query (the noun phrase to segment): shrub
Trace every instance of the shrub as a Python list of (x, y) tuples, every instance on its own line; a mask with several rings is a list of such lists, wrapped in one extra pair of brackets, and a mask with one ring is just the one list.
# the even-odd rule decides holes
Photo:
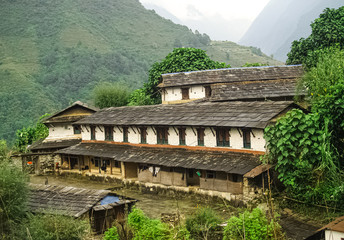
[(215, 231), (219, 228), (218, 226), (221, 222), (221, 220), (212, 209), (208, 208), (200, 208), (202, 209), (198, 209), (194, 215), (186, 219), (186, 227), (189, 232), (190, 232), (190, 236), (194, 239), (208, 239), (208, 237), (214, 240), (213, 236)]
[(26, 211), (27, 207), (26, 203), (28, 190), (26, 182), (27, 178), (26, 174), (21, 171), (21, 169), (6, 160), (0, 162), (0, 238), (3, 238), (13, 236), (18, 226), (26, 216)]
[(110, 83), (104, 82), (95, 87), (93, 91), (94, 99), (94, 105), (100, 108), (124, 106), (128, 104), (129, 100), (130, 92), (126, 86), (118, 84), (119, 83)]
[(116, 225), (115, 227), (114, 225), (113, 227), (108, 229), (104, 234), (104, 236), (103, 240), (120, 240), (119, 235), (117, 229)]
[(31, 238), (37, 240), (52, 240), (61, 239), (76, 240), (85, 239), (86, 235), (90, 233), (90, 227), (88, 221), (84, 220), (80, 220), (69, 217), (58, 215), (53, 215), (47, 214), (43, 215), (37, 214), (39, 215), (32, 215), (28, 218), (27, 229), (28, 234), (30, 234)]
[(234, 240), (238, 239), (255, 240), (259, 240), (274, 239), (274, 226), (281, 237), (282, 236), (281, 232), (281, 228), (279, 224), (272, 221), (269, 222), (264, 214), (261, 209), (255, 208), (250, 212), (246, 210), (245, 212), (239, 215), (239, 217), (234, 216), (229, 219), (226, 226), (224, 230), (224, 235), (223, 240)]
[(147, 239), (162, 240), (166, 239), (166, 240), (171, 238), (171, 232), (167, 225), (156, 219), (151, 219), (146, 216), (140, 209), (134, 208), (132, 212), (128, 215), (128, 222), (129, 226), (133, 229), (134, 235), (134, 240), (143, 240)]

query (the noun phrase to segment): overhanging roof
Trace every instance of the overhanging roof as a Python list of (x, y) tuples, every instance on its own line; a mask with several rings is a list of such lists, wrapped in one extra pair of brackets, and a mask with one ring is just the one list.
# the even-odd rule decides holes
[(285, 110), (292, 107), (299, 107), (290, 101), (262, 101), (244, 102), (235, 101), (231, 102), (213, 102), (191, 103), (171, 105), (129, 106), (131, 107), (114, 107), (101, 110), (76, 122), (75, 124), (96, 125), (111, 125), (153, 126), (189, 126), (228, 127), (243, 127), (263, 129), (272, 119)]
[(303, 67), (300, 65), (289, 65), (285, 66), (268, 66), (256, 67), (234, 68), (207, 70), (187, 72), (162, 74), (163, 82), (158, 86), (161, 87), (187, 86), (194, 85), (201, 85), (219, 83), (226, 83), (248, 81), (272, 80), (283, 79), (291, 79), (300, 78), (303, 73)]
[(81, 139), (63, 139), (52, 141), (44, 141), (44, 139), (40, 139), (28, 147), (28, 150), (35, 150), (54, 149), (59, 149), (75, 145), (81, 142)]
[(99, 143), (80, 143), (80, 144), (63, 149), (58, 151), (58, 153), (64, 154), (110, 158), (117, 161), (138, 163), (159, 165), (169, 167), (179, 167), (193, 169), (219, 171), (242, 175), (250, 171), (262, 163), (259, 160), (260, 155), (248, 153), (244, 153), (225, 151), (209, 151), (191, 150), (179, 148), (175, 148), (141, 147), (126, 145)]

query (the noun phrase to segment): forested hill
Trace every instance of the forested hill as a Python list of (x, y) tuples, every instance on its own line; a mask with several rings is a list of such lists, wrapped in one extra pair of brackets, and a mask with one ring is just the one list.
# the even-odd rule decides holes
[(20, 0), (0, 0), (0, 138), (12, 140), (17, 129), (27, 126), (38, 119), (42, 114), (60, 109), (77, 100), (89, 101), (92, 88), (100, 81), (123, 82), (133, 89), (141, 87), (143, 82), (147, 80), (147, 72), (151, 65), (164, 57), (176, 47), (197, 47), (206, 50), (212, 59), (229, 63), (233, 66), (239, 66), (247, 62), (259, 62), (273, 64), (279, 64), (255, 48), (242, 47), (230, 42), (211, 42), (207, 34), (194, 33), (185, 26), (178, 25), (157, 15), (154, 11), (147, 10), (136, 0), (32, 0), (28, 1)]
[(250, 46), (255, 46), (260, 48), (266, 53), (274, 55), (276, 59), (283, 61), (287, 59), (287, 54), (290, 50), (291, 44), (294, 40), (298, 40), (302, 37), (306, 38), (310, 35), (311, 31), (310, 23), (315, 19), (318, 18), (325, 8), (337, 8), (344, 5), (343, 0), (280, 0), (271, 0), (256, 19), (242, 38), (239, 43)]

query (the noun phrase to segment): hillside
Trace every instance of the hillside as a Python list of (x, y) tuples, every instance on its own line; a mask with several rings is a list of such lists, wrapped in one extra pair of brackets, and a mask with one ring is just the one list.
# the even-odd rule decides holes
[(13, 139), (15, 130), (31, 124), (42, 114), (60, 109), (77, 100), (88, 101), (92, 98), (90, 91), (99, 81), (121, 82), (128, 85), (132, 89), (139, 88), (147, 78), (147, 71), (153, 63), (163, 58), (176, 47), (195, 47), (205, 49), (214, 60), (225, 61), (233, 66), (240, 66), (246, 62), (262, 62), (272, 64), (280, 64), (254, 49), (240, 46), (230, 42), (211, 42), (206, 34), (194, 33), (185, 26), (176, 24), (159, 16), (153, 11), (145, 9), (137, 0), (63, 0), (59, 1), (49, 0), (33, 0), (29, 1), (17, 0), (0, 0), (0, 99), (1, 119), (0, 137), (9, 140)]
[(271, 54), (277, 59), (284, 61), (286, 60), (292, 41), (300, 39), (302, 37), (308, 37), (311, 32), (310, 24), (315, 18), (319, 17), (320, 13), (326, 8), (337, 8), (343, 5), (343, 1), (339, 0), (307, 0), (303, 1), (293, 0), (286, 1), (282, 0), (271, 0), (268, 4), (256, 19), (239, 42), (241, 44), (249, 46), (254, 46), (260, 48), (264, 52), (270, 55)]

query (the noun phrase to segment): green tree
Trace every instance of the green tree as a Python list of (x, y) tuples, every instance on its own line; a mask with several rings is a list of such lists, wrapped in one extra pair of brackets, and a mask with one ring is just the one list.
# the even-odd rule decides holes
[(262, 210), (258, 208), (254, 208), (251, 212), (247, 210), (243, 213), (238, 216), (240, 217), (233, 216), (228, 220), (227, 225), (224, 229), (224, 235), (223, 240), (239, 240), (243, 239), (250, 240), (261, 240), (274, 239), (274, 227), (278, 236), (283, 236), (280, 225), (272, 221), (268, 221), (268, 220)]
[(258, 63), (250, 63), (246, 62), (243, 66), (242, 64), (242, 67), (257, 67), (264, 66), (268, 66), (268, 64)]
[(40, 139), (42, 139), (46, 138), (49, 134), (49, 129), (42, 122), (42, 120), (49, 116), (49, 114), (46, 114), (41, 116), (39, 120), (36, 124), (35, 126), (24, 128), (17, 130), (16, 134), (16, 138), (15, 145), (18, 150), (22, 152), (26, 151), (27, 146)]
[(130, 93), (129, 89), (125, 86), (117, 83), (113, 83), (103, 82), (96, 86), (93, 91), (94, 99), (94, 105), (100, 108), (115, 107), (124, 106), (128, 104), (129, 100)]
[(311, 35), (307, 38), (302, 38), (298, 40), (293, 41), (291, 48), (291, 50), (288, 54), (287, 64), (305, 64), (309, 67), (315, 66), (316, 63), (317, 53), (316, 51), (333, 46), (338, 46), (343, 49), (344, 45), (344, 7), (341, 7), (337, 9), (325, 9), (323, 13), (311, 24), (312, 31)]
[(210, 69), (227, 68), (231, 66), (229, 65), (211, 60), (204, 50), (192, 48), (176, 48), (170, 53), (166, 56), (163, 61), (154, 63), (149, 71), (149, 75), (148, 82), (144, 84), (144, 87), (139, 92), (144, 100), (141, 100), (140, 95), (135, 91), (135, 97), (130, 98), (132, 99), (129, 105), (139, 105), (140, 102), (144, 102), (146, 104), (156, 104), (161, 103), (161, 96), (159, 90), (157, 86), (161, 81), (161, 75), (165, 73), (185, 72), (190, 71), (203, 70)]

